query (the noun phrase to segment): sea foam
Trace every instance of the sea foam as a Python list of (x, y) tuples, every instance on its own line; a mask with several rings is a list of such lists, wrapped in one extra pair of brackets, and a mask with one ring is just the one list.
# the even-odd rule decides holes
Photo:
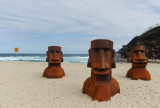
[[(0, 54), (0, 61), (22, 61), (37, 62), (46, 62), (46, 55), (44, 54), (16, 54), (18, 55), (12, 54)], [(86, 54), (64, 54), (63, 57), (63, 62), (70, 63), (87, 63), (88, 59), (88, 55)]]

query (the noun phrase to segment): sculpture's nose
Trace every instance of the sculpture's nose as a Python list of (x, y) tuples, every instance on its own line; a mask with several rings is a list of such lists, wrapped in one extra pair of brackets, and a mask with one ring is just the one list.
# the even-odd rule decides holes
[(50, 57), (51, 60), (58, 60), (58, 56), (55, 50)]
[(137, 59), (135, 60), (140, 61), (144, 61), (145, 60), (143, 56), (142, 57), (142, 52), (140, 51), (138, 51), (137, 55)]
[(106, 67), (106, 63), (104, 51), (103, 49), (100, 49), (98, 55), (98, 64), (97, 68), (100, 69), (105, 69)]
[(56, 60), (58, 60), (58, 55), (56, 51), (54, 51), (53, 55), (53, 59)]

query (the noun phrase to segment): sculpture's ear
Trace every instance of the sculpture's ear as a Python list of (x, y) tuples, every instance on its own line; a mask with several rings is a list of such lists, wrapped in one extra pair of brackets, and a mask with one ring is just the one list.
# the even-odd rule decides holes
[(130, 51), (130, 52), (129, 56), (130, 54), (129, 62), (132, 63), (132, 52), (134, 51)]
[(63, 62), (63, 52), (61, 52), (61, 62)]
[(130, 58), (129, 57), (129, 62), (132, 63), (132, 59)]
[(88, 50), (89, 56), (87, 66), (87, 67), (91, 67), (91, 49)]
[(49, 58), (48, 55), (49, 55), (48, 52), (49, 51), (46, 51), (47, 57), (46, 56), (46, 61), (47, 63)]
[(87, 67), (91, 67), (91, 61), (92, 60), (88, 59)]
[(145, 54), (147, 58), (148, 56), (148, 54), (146, 50), (145, 49)]
[(114, 57), (115, 51), (116, 50), (112, 49), (112, 57), (111, 66), (112, 68), (116, 68), (115, 60)]

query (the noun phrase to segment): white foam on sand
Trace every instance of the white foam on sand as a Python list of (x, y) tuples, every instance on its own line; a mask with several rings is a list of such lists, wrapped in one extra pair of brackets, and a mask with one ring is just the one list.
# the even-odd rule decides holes
[(159, 64), (148, 64), (147, 67), (151, 75), (152, 81), (132, 80), (125, 77), (128, 70), (132, 65), (128, 63), (117, 63), (117, 68), (112, 69), (113, 77), (119, 82), (120, 88), (120, 94), (117, 94), (111, 98), (111, 100), (106, 102), (102, 102), (92, 101), (90, 97), (82, 93), (82, 85), (86, 78), (90, 77), (90, 68), (87, 68), (87, 64), (71, 63), (62, 63), (62, 66), (66, 74), (65, 78), (59, 79), (49, 79), (42, 77), (43, 71), (47, 67), (47, 63), (43, 62), (10, 62), (0, 62), (0, 108), (159, 108), (160, 106), (160, 71), (159, 73), (160, 68)]

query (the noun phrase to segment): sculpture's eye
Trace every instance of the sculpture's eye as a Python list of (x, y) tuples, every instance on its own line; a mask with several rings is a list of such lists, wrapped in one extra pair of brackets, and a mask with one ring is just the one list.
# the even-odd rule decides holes
[(138, 55), (138, 51), (136, 51), (138, 50), (134, 51), (134, 55), (138, 56), (136, 55)]
[(52, 55), (53, 55), (54, 52), (49, 52), (50, 57)]
[(54, 53), (54, 51), (50, 51), (50, 53)]
[(93, 50), (93, 53), (97, 53), (98, 51), (97, 47), (96, 49), (95, 47)]
[(109, 51), (107, 50), (109, 49), (104, 49), (105, 52)]
[(134, 51), (134, 53), (138, 53), (138, 51)]
[(60, 51), (56, 51), (56, 53), (60, 53)]

